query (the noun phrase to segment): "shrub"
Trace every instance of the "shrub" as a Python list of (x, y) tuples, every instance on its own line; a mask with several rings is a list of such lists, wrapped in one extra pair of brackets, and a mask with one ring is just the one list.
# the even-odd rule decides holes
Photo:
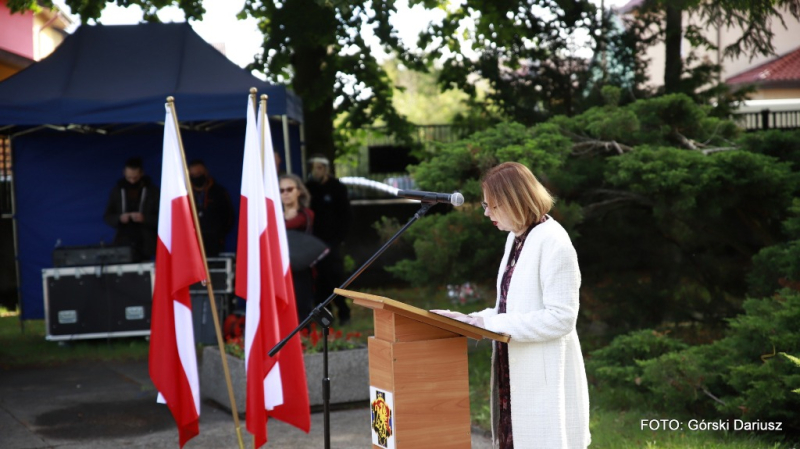
[(796, 353), (800, 351), (800, 334), (796, 325), (800, 320), (800, 292), (786, 289), (771, 297), (760, 299), (748, 299), (744, 304), (744, 313), (730, 320), (730, 326), (724, 338), (710, 344), (689, 347), (673, 339), (648, 331), (640, 331), (616, 338), (608, 347), (594, 352), (586, 367), (602, 392), (603, 387), (613, 388), (614, 398), (623, 398), (628, 401), (625, 405), (644, 402), (660, 410), (669, 411), (679, 410), (691, 413), (702, 419), (737, 418), (746, 420), (781, 421), (786, 428), (800, 433), (800, 396), (791, 393), (800, 383), (800, 373), (788, 358), (776, 357), (777, 352)]
[(414, 286), (452, 284), (459, 284), (469, 281), (484, 282), (497, 276), (496, 268), (499, 264), (502, 256), (503, 246), (507, 234), (494, 229), (489, 220), (484, 217), (482, 207), (474, 208), (442, 215), (433, 215), (424, 217), (406, 232), (403, 238), (412, 243), (417, 260), (403, 260), (386, 269), (396, 276), (409, 282)]
[(617, 337), (607, 346), (592, 353), (586, 364), (587, 374), (599, 390), (604, 391), (605, 398), (618, 407), (629, 407), (641, 401), (642, 395), (648, 391), (642, 384), (643, 369), (640, 363), (653, 359), (670, 352), (686, 348), (685, 344), (662, 333), (649, 329), (645, 329)]
[(800, 199), (795, 198), (790, 209), (792, 216), (783, 222), (784, 231), (792, 240), (765, 248), (754, 256), (752, 270), (748, 276), (749, 292), (751, 296), (767, 296), (779, 288), (786, 287), (800, 290)]
[(793, 163), (794, 170), (800, 169), (800, 130), (789, 131), (787, 130), (769, 130), (751, 133), (747, 133), (741, 137), (740, 142), (743, 148), (754, 153), (759, 153), (774, 157), (782, 161), (788, 161)]

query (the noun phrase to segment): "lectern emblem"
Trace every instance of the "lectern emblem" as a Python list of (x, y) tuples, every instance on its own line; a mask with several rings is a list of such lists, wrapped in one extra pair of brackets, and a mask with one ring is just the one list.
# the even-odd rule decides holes
[(373, 439), (373, 443), (381, 447), (389, 449), (394, 447), (393, 430), (393, 422), (392, 411), (393, 405), (392, 394), (371, 387), (371, 423)]

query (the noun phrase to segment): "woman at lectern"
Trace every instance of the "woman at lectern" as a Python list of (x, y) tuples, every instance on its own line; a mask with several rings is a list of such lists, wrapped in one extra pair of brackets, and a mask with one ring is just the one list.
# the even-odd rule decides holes
[(492, 360), (492, 431), (495, 448), (583, 449), (590, 444), (588, 386), (576, 326), (579, 307), (580, 274), (576, 252), (564, 228), (548, 215), (554, 200), (525, 165), (508, 161), (487, 171), (482, 182), (484, 213), (500, 231), (509, 232), (497, 280), (498, 298), (495, 307), (467, 315), (444, 310), (433, 312), (512, 337), (508, 343), (494, 342)]

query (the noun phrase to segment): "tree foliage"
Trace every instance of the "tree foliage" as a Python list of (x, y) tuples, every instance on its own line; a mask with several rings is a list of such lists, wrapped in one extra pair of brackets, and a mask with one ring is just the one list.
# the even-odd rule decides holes
[(780, 352), (794, 353), (800, 350), (800, 335), (796, 331), (800, 313), (800, 291), (787, 289), (762, 299), (748, 299), (744, 304), (744, 312), (732, 319), (724, 337), (712, 343), (690, 346), (666, 334), (648, 330), (637, 331), (618, 337), (607, 347), (593, 352), (585, 367), (598, 392), (606, 394), (612, 403), (621, 407), (642, 406), (654, 410), (689, 413), (701, 419), (737, 418), (746, 421), (783, 422), (782, 435), (800, 432), (800, 398), (791, 392), (800, 382), (800, 370), (788, 359), (778, 356)]
[[(123, 7), (138, 6), (142, 9), (146, 21), (158, 21), (157, 13), (160, 9), (170, 6), (178, 6), (184, 13), (187, 20), (201, 20), (205, 11), (200, 0), (118, 0), (111, 2), (103, 0), (63, 0), (72, 13), (80, 17), (81, 21), (96, 20), (100, 18), (103, 10), (109, 2)], [(41, 6), (49, 8), (54, 8), (53, 0), (7, 0), (7, 5), (12, 12), (18, 12), (37, 9)]]
[[(363, 28), (370, 28), (387, 51), (395, 53), (399, 61), (409, 67), (422, 70), (424, 65), (405, 48), (389, 21), (390, 16), (396, 9), (394, 0), (367, 2), (356, 1), (276, 0), (262, 1), (246, 0), (242, 16), (254, 17), (264, 35), (263, 50), (251, 67), (264, 73), (271, 80), (282, 82), (290, 80), (293, 88), (303, 100), (305, 127), (313, 132), (306, 133), (306, 143), (311, 152), (319, 152), (333, 159), (336, 139), (341, 145), (353, 131), (381, 119), (393, 133), (407, 139), (411, 127), (392, 105), (393, 85), (386, 72), (377, 61), (362, 33)], [(334, 129), (334, 120), (340, 119), (338, 128)]]
[(800, 199), (795, 198), (790, 209), (792, 216), (783, 223), (783, 230), (787, 236), (787, 240), (762, 249), (753, 259), (753, 267), (748, 276), (749, 294), (756, 297), (769, 295), (778, 288), (792, 288), (800, 290)]
[[(800, 200), (795, 197), (788, 208), (779, 241), (764, 247), (752, 258), (752, 267), (747, 274), (750, 298), (744, 301), (741, 314), (731, 319), (723, 337), (710, 343), (690, 346), (663, 333), (640, 331), (617, 337), (610, 345), (591, 354), (587, 369), (598, 390), (621, 406), (642, 405), (664, 411), (688, 412), (700, 418), (737, 418), (747, 421), (779, 421), (783, 423), (783, 435), (800, 433), (800, 398), (792, 393), (800, 383), (800, 373), (789, 354), (796, 354), (800, 349), (800, 335), (797, 330), (800, 317)], [(742, 140), (743, 146), (759, 152), (739, 151), (739, 155), (762, 158), (761, 152), (776, 153), (798, 147), (800, 136), (789, 133), (782, 137), (767, 132), (760, 136), (748, 136)], [(751, 194), (746, 200), (759, 202), (751, 193), (764, 181), (762, 172), (753, 177), (756, 184), (740, 186), (740, 190)], [(757, 214), (780, 206), (781, 200), (776, 204), (759, 204)], [(785, 146), (768, 149), (763, 146), (764, 141), (782, 141)], [(738, 207), (721, 203), (718, 208), (722, 211)], [(787, 186), (797, 185), (797, 180), (783, 178)], [(663, 322), (662, 327), (670, 327), (679, 333), (680, 327)], [(728, 168), (734, 177), (748, 175)], [(793, 152), (784, 151), (782, 157), (793, 158)], [(631, 347), (647, 349), (631, 354)], [(789, 165), (784, 162), (776, 162), (784, 167)], [(659, 338), (654, 343), (651, 333)], [(731, 195), (716, 197), (728, 199)]]
[(442, 92), (439, 88), (437, 82), (439, 70), (432, 68), (426, 73), (408, 69), (399, 64), (396, 60), (389, 60), (382, 65), (384, 69), (395, 86), (395, 91), (393, 95), (393, 103), (397, 111), (416, 125), (438, 125), (452, 123), (459, 117), (467, 116), (470, 112), (466, 104), (468, 97), (465, 93), (454, 89)]
[(495, 275), (494, 269), (485, 269), (498, 265), (502, 254), (498, 252), (506, 236), (495, 229), (483, 216), (483, 209), (477, 204), (481, 201), (480, 174), (501, 161), (510, 160), (520, 161), (541, 174), (562, 165), (569, 151), (569, 140), (549, 130), (551, 126), (543, 124), (529, 129), (519, 124), (501, 123), (495, 127), (476, 133), (468, 138), (454, 143), (441, 145), (429, 159), (409, 169), (421, 189), (435, 191), (461, 191), (469, 203), (462, 210), (444, 215), (431, 215), (424, 217), (404, 235), (404, 239), (413, 244), (417, 260), (405, 260), (389, 269), (396, 275), (417, 285), (429, 285), (436, 282), (460, 283), (478, 278), (485, 282)]
[[(800, 19), (800, 0), (758, 0), (754, 1), (732, 0), (645, 0), (636, 9), (629, 25), (637, 30), (640, 40), (649, 44), (665, 43), (665, 59), (664, 92), (694, 94), (697, 88), (712, 80), (719, 68), (709, 63), (701, 63), (688, 70), (681, 52), (682, 41), (686, 38), (694, 48), (717, 49), (716, 44), (706, 36), (709, 26), (742, 30), (741, 36), (720, 50), (724, 58), (730, 58), (774, 54), (774, 26), (776, 22), (785, 27), (782, 13), (787, 12), (796, 19)], [(688, 23), (683, 19), (685, 15), (696, 20)], [(696, 60), (695, 56), (689, 55), (689, 62)]]
[[(432, 253), (417, 252), (417, 259), (405, 262), (394, 270), (402, 278), (422, 282), (437, 279), (444, 283), (492, 279), (495, 270), (453, 270), (458, 263), (471, 267), (495, 264), (503, 250), (494, 228), (474, 222), (481, 232), (465, 228), (467, 235), (487, 234), (469, 243), (475, 252), (462, 250), (468, 243), (455, 233), (447, 234), (445, 222), (474, 223), (464, 218), (444, 218), (451, 215), (479, 213), (481, 173), (500, 162), (512, 160), (526, 164), (558, 199), (552, 215), (570, 231), (580, 258), (583, 278), (583, 310), (589, 318), (605, 323), (617, 332), (657, 325), (665, 321), (702, 323), (721, 329), (725, 319), (738, 313), (748, 288), (746, 280), (754, 254), (786, 239), (781, 227), (793, 198), (800, 192), (800, 181), (789, 160), (779, 160), (765, 151), (751, 151), (754, 137), (740, 138), (733, 123), (709, 116), (708, 109), (697, 105), (684, 95), (669, 95), (618, 106), (619, 91), (605, 89), (607, 104), (572, 117), (559, 116), (533, 127), (504, 123), (458, 142), (443, 146), (410, 170), (421, 189), (437, 191), (461, 190), (471, 205), (447, 215), (424, 218), (424, 229), (442, 229), (434, 241), (424, 232), (412, 234), (416, 248), (438, 248), (435, 265), (428, 263)], [(491, 250), (493, 244), (495, 258), (484, 258)], [(472, 257), (480, 252), (481, 260)]]
[[(589, 76), (589, 60), (577, 55), (578, 43), (572, 38), (576, 30), (585, 30), (590, 37), (601, 24), (594, 5), (588, 0), (569, 2), (553, 0), (512, 0), (508, 1), (470, 0), (455, 8), (447, 9), (447, 15), (441, 23), (433, 25), (420, 37), (419, 46), (429, 51), (428, 60), (442, 64), (440, 83), (445, 88), (456, 87), (474, 95), (473, 81), (476, 76), (489, 82), (491, 89), (487, 101), (501, 110), (513, 120), (529, 125), (543, 120), (553, 114), (571, 114), (580, 109), (579, 105)], [(421, 3), (431, 6), (439, 2), (418, 0), (411, 3)], [(465, 45), (470, 51), (463, 51)]]

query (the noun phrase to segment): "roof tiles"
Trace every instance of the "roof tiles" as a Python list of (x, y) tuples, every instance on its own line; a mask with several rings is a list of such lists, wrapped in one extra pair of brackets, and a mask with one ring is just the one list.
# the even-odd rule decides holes
[(726, 83), (730, 85), (749, 84), (756, 84), (763, 85), (778, 84), (782, 85), (791, 84), (796, 84), (800, 85), (800, 46), (792, 51), (762, 64), (733, 76), (727, 79)]

